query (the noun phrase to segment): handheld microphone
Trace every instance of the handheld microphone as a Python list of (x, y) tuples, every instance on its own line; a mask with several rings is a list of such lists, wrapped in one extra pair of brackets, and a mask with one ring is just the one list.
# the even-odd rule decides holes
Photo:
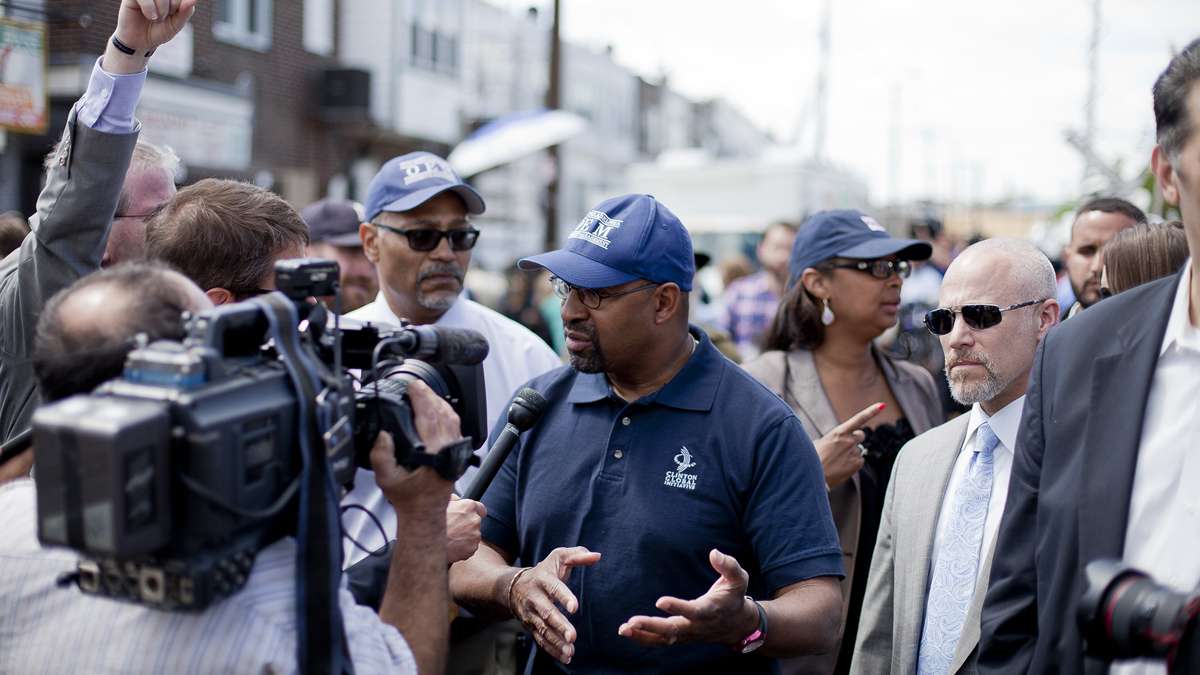
[(475, 330), (422, 325), (405, 327), (397, 337), (406, 351), (411, 357), (421, 360), (431, 360), (436, 362), (469, 365), (481, 363), (489, 353), (489, 345), (484, 336)]
[(489, 450), (478, 473), (463, 498), (479, 501), (515, 445), (521, 433), (528, 430), (539, 420), (547, 405), (545, 398), (536, 389), (524, 388), (518, 392), (509, 409), (506, 423), (493, 446)]
[[(521, 433), (531, 428), (541, 417), (547, 404), (545, 398), (533, 388), (523, 388), (517, 394), (509, 408), (507, 421), (496, 442), (491, 448), (475, 478), (463, 498), (478, 501), (492, 481), (514, 446)], [(366, 606), (378, 611), (387, 582), (392, 549), (395, 543), (393, 539), (386, 545), (349, 567), (345, 571), (350, 591), (359, 605)]]

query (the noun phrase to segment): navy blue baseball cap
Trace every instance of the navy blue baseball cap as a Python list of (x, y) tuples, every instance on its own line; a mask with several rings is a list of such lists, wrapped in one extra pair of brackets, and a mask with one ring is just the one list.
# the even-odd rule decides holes
[(309, 227), (310, 241), (314, 243), (325, 243), (338, 247), (361, 247), (362, 243), (359, 234), (359, 226), (362, 221), (352, 202), (324, 199), (307, 206), (300, 213), (301, 217)]
[(385, 163), (370, 183), (364, 209), (365, 220), (369, 222), (382, 212), (404, 212), (415, 208), (446, 191), (452, 191), (463, 200), (469, 214), (482, 214), (486, 208), (482, 197), (456, 174), (445, 159), (428, 152), (413, 152), (393, 159)]
[(836, 257), (854, 259), (871, 259), (894, 256), (904, 260), (917, 261), (929, 259), (933, 250), (929, 243), (917, 240), (893, 238), (876, 220), (856, 210), (829, 210), (813, 214), (801, 226), (795, 238), (789, 262), (789, 288), (798, 280), (804, 270)]
[(519, 260), (518, 266), (522, 269), (544, 268), (573, 286), (584, 288), (605, 288), (643, 279), (657, 283), (673, 282), (686, 292), (691, 290), (695, 269), (695, 260), (690, 236), (678, 218), (665, 206), (649, 195), (630, 194), (606, 200), (587, 213), (569, 236), (564, 248)]

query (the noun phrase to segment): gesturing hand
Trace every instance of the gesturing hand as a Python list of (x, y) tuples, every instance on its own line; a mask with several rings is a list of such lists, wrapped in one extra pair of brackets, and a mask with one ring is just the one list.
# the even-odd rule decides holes
[(710, 564), (720, 575), (705, 594), (693, 600), (687, 600), (666, 596), (659, 598), (655, 606), (672, 617), (633, 616), (618, 628), (618, 634), (647, 646), (664, 646), (687, 642), (702, 642), (735, 645), (752, 632), (759, 622), (757, 608), (744, 597), (748, 582), (748, 574), (733, 557), (714, 549), (709, 554)]
[(543, 650), (563, 663), (569, 663), (574, 653), (574, 642), (577, 636), (576, 631), (560, 610), (560, 608), (572, 614), (578, 610), (578, 600), (564, 583), (574, 567), (594, 565), (601, 557), (601, 553), (588, 551), (585, 547), (555, 548), (544, 560), (526, 571), (521, 572), (510, 590), (510, 609), (529, 631)]
[(859, 447), (866, 435), (861, 429), (886, 406), (882, 403), (875, 403), (859, 412), (829, 432), (814, 443), (821, 462), (827, 485), (831, 488), (842, 484), (861, 468), (864, 463), (863, 454)]
[(169, 41), (179, 33), (195, 11), (197, 0), (122, 0), (118, 16), (116, 35), (124, 44), (141, 52), (153, 50)]

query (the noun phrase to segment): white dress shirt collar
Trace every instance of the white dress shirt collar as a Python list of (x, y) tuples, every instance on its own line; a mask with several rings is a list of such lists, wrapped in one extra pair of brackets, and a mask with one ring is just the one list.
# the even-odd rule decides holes
[(1190, 324), (1190, 293), (1192, 274), (1192, 261), (1190, 257), (1185, 264), (1176, 292), (1162, 344), (1159, 351), (1160, 358), (1173, 346), (1182, 349), (1200, 351), (1200, 330)]
[[(400, 326), (400, 319), (391, 309), (384, 292), (380, 289), (374, 302), (366, 306), (370, 308), (367, 312), (362, 312), (355, 318), (372, 321), (389, 323), (396, 326)], [(465, 298), (465, 291), (455, 299), (455, 303), (432, 324), (435, 325), (444, 324), (455, 326), (461, 323), (463, 302)]]
[(1006, 450), (1012, 452), (1015, 448), (1015, 443), (1019, 428), (1025, 395), (1022, 395), (1008, 404), (994, 415), (989, 416), (981, 407), (979, 403), (973, 404), (970, 414), (964, 447), (973, 447), (972, 440), (977, 429), (986, 421), (990, 426)]

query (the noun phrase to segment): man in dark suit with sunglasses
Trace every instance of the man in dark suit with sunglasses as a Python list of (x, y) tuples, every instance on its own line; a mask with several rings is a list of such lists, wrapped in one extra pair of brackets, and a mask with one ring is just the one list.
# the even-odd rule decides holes
[(1128, 661), (1112, 665), (1085, 655), (1083, 637), (1077, 615), (1085, 585), (1084, 566), (1096, 559), (1121, 559), (1177, 591), (1190, 593), (1200, 581), (1200, 539), (1196, 535), (1200, 437), (1196, 408), (1200, 388), (1200, 277), (1196, 256), (1200, 249), (1200, 43), (1198, 39), (1173, 58), (1152, 89), (1158, 139), (1150, 163), (1165, 202), (1179, 206), (1192, 257), (1179, 273), (1101, 301), (1049, 334), (1036, 358), (1015, 456), (1007, 509), (1001, 525), (990, 586), (983, 611), (980, 671), (988, 673), (1164, 673), (1164, 662)]
[(1045, 255), (1030, 243), (1009, 239), (990, 239), (969, 247), (949, 266), (940, 290), (939, 307), (926, 313), (926, 327), (941, 340), (951, 393), (958, 403), (972, 406), (969, 412), (913, 438), (900, 452), (889, 484), (867, 585), (851, 673), (973, 673), (980, 630), (979, 618), (1013, 460), (1013, 451), (1036, 347), (1059, 318), (1054, 270)]

